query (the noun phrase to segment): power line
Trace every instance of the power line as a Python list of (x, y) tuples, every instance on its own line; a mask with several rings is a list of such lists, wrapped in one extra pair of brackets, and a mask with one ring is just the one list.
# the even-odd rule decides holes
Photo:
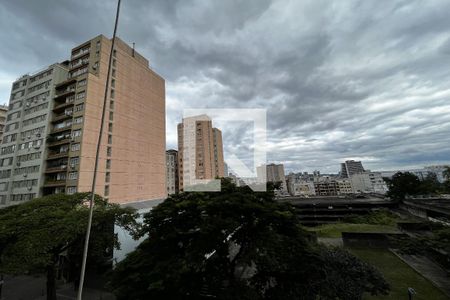
[(108, 67), (105, 86), (104, 101), (103, 100), (102, 114), (97, 146), (94, 169), (91, 192), (91, 197), (89, 203), (89, 215), (88, 222), (85, 239), (81, 269), (79, 286), (77, 296), (77, 300), (82, 300), (82, 296), (86, 266), (87, 256), (88, 252), (90, 235), (92, 223), (94, 204), (95, 190), (100, 149), (103, 132), (106, 110), (106, 106), (108, 97), (108, 93), (110, 76), (113, 54), (120, 10), (120, 6), (121, 0), (118, 0), (113, 34)]

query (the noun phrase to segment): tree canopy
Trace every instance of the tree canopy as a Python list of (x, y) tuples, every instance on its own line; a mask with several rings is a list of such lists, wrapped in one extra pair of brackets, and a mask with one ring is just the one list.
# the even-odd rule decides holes
[[(254, 192), (247, 187), (237, 187), (226, 180), (222, 180), (222, 191), (214, 193), (183, 193), (172, 196), (145, 215), (141, 236), (148, 235), (147, 239), (115, 267), (110, 285), (118, 299), (201, 299), (205, 298), (228, 299), (316, 299), (320, 295), (321, 299), (359, 299), (364, 291), (374, 294), (387, 293), (388, 286), (380, 273), (370, 266), (343, 250), (325, 248), (315, 243), (309, 234), (302, 229), (292, 206), (274, 201), (273, 190), (266, 192)], [(345, 281), (345, 287), (340, 284)]]
[[(62, 254), (75, 264), (80, 263), (89, 210), (85, 200), (90, 198), (88, 193), (78, 193), (80, 194), (68, 195), (58, 194), (32, 200), (19, 205), (11, 206), (0, 210), (0, 272), (10, 274), (47, 274), (47, 299), (56, 299), (55, 282), (56, 265)], [(136, 213), (131, 208), (122, 208), (115, 204), (110, 204), (102, 198), (97, 196), (95, 200), (93, 221), (88, 260), (93, 264), (109, 259), (114, 247), (119, 247), (118, 238), (114, 236), (113, 225), (116, 224), (124, 227), (132, 232), (136, 231)]]

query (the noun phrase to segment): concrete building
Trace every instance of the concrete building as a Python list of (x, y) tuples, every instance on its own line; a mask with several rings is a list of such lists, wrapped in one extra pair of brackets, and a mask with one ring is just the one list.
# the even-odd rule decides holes
[(3, 135), (4, 131), (4, 129), (6, 122), (7, 114), (8, 110), (8, 106), (2, 105), (0, 105), (0, 142), (2, 142)]
[(350, 179), (354, 194), (355, 193), (374, 193), (385, 194), (388, 190), (387, 186), (383, 179), (381, 172), (371, 172), (367, 171), (361, 173), (353, 174)]
[[(97, 144), (111, 44), (112, 40), (100, 35), (72, 49), (70, 60), (60, 64), (55, 64), (36, 74), (23, 76), (13, 84), (5, 133), (6, 143), (2, 144), (1, 159), (6, 162), (0, 169), (0, 202), (4, 205), (19, 203), (39, 196), (58, 193), (86, 192), (91, 190), (96, 148)], [(103, 132), (96, 188), (97, 193), (115, 203), (128, 203), (166, 197), (165, 177), (165, 80), (150, 69), (148, 60), (117, 38), (113, 54), (111, 75), (106, 112), (107, 116)]]
[(353, 192), (353, 190), (351, 182), (349, 179), (338, 179), (336, 180), (337, 184), (338, 195), (352, 194)]
[(344, 178), (350, 178), (352, 174), (360, 173), (365, 171), (362, 165), (361, 161), (348, 160), (343, 163), (341, 163), (341, 177)]
[(178, 192), (178, 151), (176, 150), (171, 149), (166, 151), (166, 183), (167, 193), (168, 195), (173, 194)]
[(258, 181), (263, 182), (273, 182), (271, 183), (281, 182), (281, 187), (283, 191), (287, 192), (287, 187), (283, 164), (275, 164), (270, 164), (257, 167), (257, 173)]
[(204, 115), (184, 118), (182, 123), (178, 124), (178, 155), (179, 191), (186, 191), (198, 185), (205, 184), (216, 178), (224, 177), (224, 161), (223, 154), (222, 135), (220, 130), (212, 127), (212, 121), (208, 116)]

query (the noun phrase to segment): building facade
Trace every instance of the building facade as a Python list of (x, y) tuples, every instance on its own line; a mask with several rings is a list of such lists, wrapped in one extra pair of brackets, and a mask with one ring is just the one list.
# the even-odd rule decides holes
[(257, 167), (257, 173), (258, 181), (263, 182), (273, 182), (271, 183), (281, 182), (281, 187), (282, 191), (287, 192), (287, 187), (285, 173), (283, 164), (275, 164), (270, 164)]
[(6, 122), (7, 114), (8, 110), (8, 106), (2, 105), (0, 105), (0, 142), (1, 142), (3, 137), (4, 129)]
[(367, 171), (361, 173), (353, 174), (350, 179), (354, 193), (374, 193), (385, 194), (388, 190), (387, 186), (380, 172), (371, 172)]
[(178, 157), (179, 191), (186, 191), (196, 186), (209, 183), (212, 179), (224, 177), (224, 165), (222, 136), (221, 132), (218, 128), (213, 128), (211, 119), (205, 115), (184, 118), (182, 123), (178, 124)]
[(176, 150), (171, 149), (166, 151), (166, 182), (167, 194), (169, 195), (174, 194), (178, 192), (178, 151)]
[[(6, 189), (0, 193), (1, 203), (9, 205), (44, 195), (62, 193), (89, 192), (91, 188), (98, 137), (112, 40), (100, 35), (72, 49), (70, 59), (63, 63), (53, 65), (33, 76), (26, 75), (13, 84), (5, 133), (9, 142), (2, 144), (1, 158), (11, 160), (11, 165), (0, 169), (2, 180), (11, 176)], [(115, 203), (126, 203), (166, 197), (165, 177), (165, 80), (150, 69), (148, 60), (117, 38), (113, 54), (104, 127), (100, 149), (100, 158), (95, 192)]]
[(350, 178), (353, 174), (360, 173), (365, 171), (361, 162), (361, 161), (348, 160), (343, 163), (341, 163), (341, 177), (344, 178)]

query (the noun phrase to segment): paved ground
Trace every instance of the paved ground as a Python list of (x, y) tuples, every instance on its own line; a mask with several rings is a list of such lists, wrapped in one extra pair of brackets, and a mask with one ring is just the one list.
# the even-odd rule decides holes
[(425, 256), (400, 254), (393, 251), (392, 252), (396, 255), (403, 261), (424, 277), (431, 281), (434, 285), (443, 291), (446, 295), (450, 297), (450, 278), (446, 272), (439, 266)]
[[(14, 276), (16, 277), (6, 276), (2, 291), (2, 296), (1, 300), (46, 300), (46, 289), (45, 278), (41, 277), (23, 276)], [(102, 291), (86, 288), (83, 294), (83, 300), (113, 300), (115, 299), (113, 295), (104, 291)], [(64, 300), (76, 299), (76, 291), (74, 291), (73, 284), (63, 284), (58, 286), (57, 293), (57, 299)]]

